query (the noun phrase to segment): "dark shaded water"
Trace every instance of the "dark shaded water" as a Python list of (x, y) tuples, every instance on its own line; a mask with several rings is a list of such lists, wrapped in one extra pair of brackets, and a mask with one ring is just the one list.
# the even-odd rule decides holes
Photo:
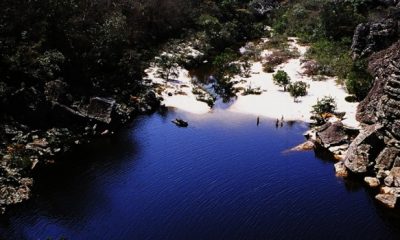
[[(203, 116), (187, 115), (173, 112), (166, 116), (155, 115), (138, 119), (131, 129), (111, 139), (92, 144), (67, 158), (67, 162), (54, 166), (42, 174), (37, 181), (36, 198), (10, 211), (1, 221), (0, 234), (4, 239), (58, 239), (62, 237), (70, 239), (222, 239), (394, 239), (400, 236), (397, 231), (399, 219), (396, 212), (385, 210), (375, 203), (371, 194), (362, 186), (335, 177), (332, 163), (316, 158), (313, 152), (284, 152), (303, 141), (302, 134), (308, 127), (299, 123), (276, 129), (274, 121), (263, 120), (258, 128), (255, 117), (227, 113), (223, 111)], [(177, 116), (183, 117), (191, 122), (188, 129), (180, 129), (169, 122)]]

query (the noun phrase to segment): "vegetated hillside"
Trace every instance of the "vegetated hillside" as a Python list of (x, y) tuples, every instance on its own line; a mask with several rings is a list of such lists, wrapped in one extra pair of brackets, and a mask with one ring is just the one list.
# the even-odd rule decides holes
[[(355, 44), (353, 44), (353, 36), (358, 25), (362, 23), (367, 24), (370, 22), (383, 21), (398, 12), (397, 1), (348, 0), (327, 1), (323, 0), (295, 0), (286, 2), (275, 14), (273, 26), (279, 34), (294, 35), (300, 37), (302, 40), (311, 44), (311, 49), (308, 54), (311, 58), (316, 59), (319, 64), (319, 73), (338, 76), (342, 82), (347, 86), (348, 91), (356, 96), (361, 101), (368, 93), (373, 83), (373, 79), (367, 70), (368, 62), (367, 56), (375, 51), (383, 49), (389, 46), (398, 36), (397, 31), (390, 31), (386, 33), (379, 33), (386, 36), (371, 36), (365, 35), (355, 36)], [(370, 46), (366, 47), (367, 51), (363, 53), (355, 49), (357, 46), (364, 48), (362, 42)], [(376, 31), (379, 31), (380, 27), (375, 25)], [(381, 29), (385, 29), (384, 25)]]
[[(205, 41), (209, 42), (215, 50), (223, 49), (233, 43), (255, 35), (262, 30), (261, 25), (254, 24), (268, 9), (268, 3), (273, 1), (246, 1), (154, 0), (147, 1), (137, 0), (97, 1), (69, 0), (61, 1), (44, 0), (38, 1), (5, 1), (0, 2), (0, 72), (1, 80), (0, 95), (2, 112), (8, 112), (30, 124), (42, 124), (39, 112), (45, 112), (46, 108), (41, 106), (40, 99), (46, 92), (47, 83), (56, 81), (58, 88), (67, 89), (64, 97), (57, 100), (69, 107), (75, 101), (87, 102), (86, 96), (104, 96), (127, 97), (131, 94), (136, 95), (142, 91), (141, 80), (143, 66), (155, 53), (159, 44), (172, 37), (182, 37), (190, 30), (207, 32)], [(21, 90), (18, 100), (10, 98), (17, 90)], [(23, 110), (25, 111), (24, 117), (15, 114)], [(28, 101), (21, 101), (22, 98), (35, 98)]]

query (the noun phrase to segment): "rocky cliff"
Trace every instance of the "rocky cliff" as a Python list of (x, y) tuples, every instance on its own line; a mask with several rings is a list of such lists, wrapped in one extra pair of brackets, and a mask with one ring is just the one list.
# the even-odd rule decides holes
[[(400, 85), (400, 41), (397, 41), (385, 50), (372, 54), (369, 58), (369, 71), (375, 78), (374, 86), (367, 97), (359, 106), (357, 117), (359, 121), (365, 124), (361, 132), (350, 146), (345, 159), (345, 165), (352, 173), (365, 174), (373, 177), (374, 181), (386, 187), (382, 194), (378, 194), (376, 198), (391, 207), (395, 207), (395, 203), (400, 191)], [(366, 176), (366, 182), (371, 182), (371, 178)]]

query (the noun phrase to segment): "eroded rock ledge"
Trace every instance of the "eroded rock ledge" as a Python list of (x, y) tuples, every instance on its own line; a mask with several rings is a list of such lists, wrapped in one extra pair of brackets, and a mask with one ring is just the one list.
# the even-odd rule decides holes
[(352, 173), (365, 175), (365, 181), (369, 186), (374, 187), (381, 186), (381, 193), (376, 196), (376, 199), (391, 208), (395, 207), (398, 197), (400, 197), (400, 40), (387, 49), (370, 56), (369, 71), (375, 78), (375, 82), (371, 91), (367, 97), (360, 105), (358, 111), (358, 120), (364, 124), (363, 129), (351, 144), (344, 160), (341, 164)]

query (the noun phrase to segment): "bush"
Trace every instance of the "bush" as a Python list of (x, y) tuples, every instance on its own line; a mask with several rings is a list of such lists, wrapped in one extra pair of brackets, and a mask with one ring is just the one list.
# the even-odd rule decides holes
[(353, 64), (351, 72), (349, 73), (345, 82), (346, 87), (349, 93), (355, 95), (358, 101), (360, 101), (366, 97), (371, 88), (373, 84), (373, 79), (371, 75), (365, 70), (367, 65), (366, 61), (362, 60), (363, 61), (357, 61)]
[(267, 73), (273, 73), (274, 71), (274, 67), (267, 63), (264, 63), (263, 66), (263, 71)]
[(305, 96), (306, 96), (308, 92), (307, 93), (307, 88), (309, 88), (309, 85), (306, 83), (302, 81), (297, 81), (292, 84), (289, 85), (288, 90), (290, 94), (294, 99), (295, 103), (296, 102), (298, 97)]
[(350, 43), (349, 39), (345, 39), (339, 42), (332, 41), (325, 39), (316, 42), (312, 44), (306, 55), (307, 58), (316, 60), (319, 66), (318, 74), (331, 76), (335, 75), (342, 79), (346, 78), (351, 69), (352, 61), (349, 54), (349, 50)]
[(336, 104), (335, 100), (331, 97), (330, 96), (326, 96), (320, 100), (318, 100), (316, 104), (312, 106), (312, 110), (311, 112), (312, 114), (311, 119), (317, 122), (317, 124), (320, 124), (325, 122), (325, 118), (324, 115), (329, 114), (333, 114), (336, 110), (337, 107)]
[(158, 67), (157, 74), (158, 76), (166, 81), (169, 81), (171, 77), (175, 78), (179, 76), (178, 67), (179, 66), (174, 56), (165, 54), (162, 55), (158, 57), (157, 57), (155, 62), (157, 67)]
[(262, 92), (260, 88), (261, 87), (253, 88), (250, 86), (245, 89), (244, 90), (242, 94), (243, 96), (250, 95), (258, 95), (262, 94)]
[(279, 86), (284, 88), (284, 90), (285, 92), (287, 87), (290, 83), (290, 78), (286, 72), (282, 70), (278, 70), (276, 74), (273, 75), (273, 80), (275, 84)]

